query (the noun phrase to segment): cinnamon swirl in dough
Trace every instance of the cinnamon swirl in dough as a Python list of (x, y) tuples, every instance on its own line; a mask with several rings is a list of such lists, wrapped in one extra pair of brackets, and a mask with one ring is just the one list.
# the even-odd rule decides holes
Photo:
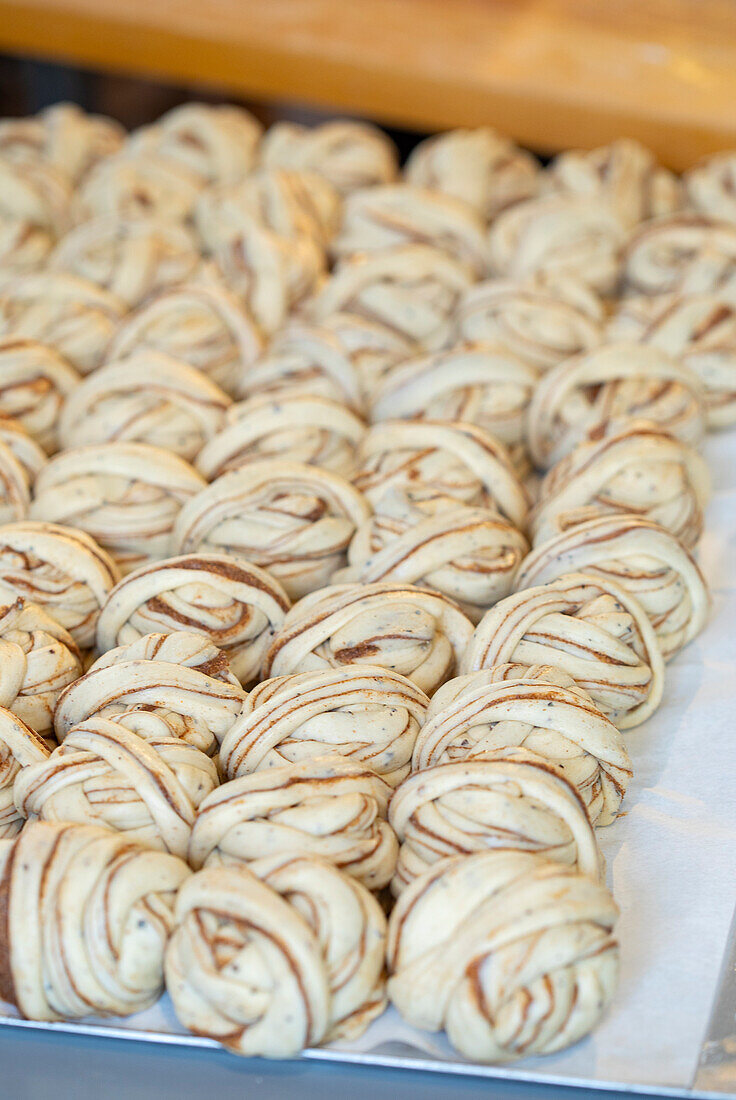
[(736, 223), (736, 200), (734, 193), (736, 178), (736, 157), (733, 152), (721, 152), (704, 159), (685, 172), (683, 178), (685, 192), (690, 206), (701, 213), (720, 220)]
[(422, 690), (404, 676), (390, 670), (365, 664), (354, 664), (339, 668), (297, 673), (263, 681), (251, 690), (238, 719), (221, 745), (220, 762), (222, 773), (232, 778), (255, 771), (334, 753), (369, 767), (393, 788), (408, 774), (415, 741), (430, 701)]
[(589, 151), (572, 150), (561, 153), (555, 158), (546, 175), (546, 182), (552, 189), (585, 199), (592, 196), (608, 204), (626, 227), (633, 227), (644, 221), (675, 212), (683, 205), (682, 184), (672, 172), (658, 164), (652, 152), (637, 141), (622, 139)]
[(69, 729), (64, 741), (48, 758), (25, 767), (16, 779), (14, 791), (15, 805), (23, 818), (101, 826), (126, 835), (130, 840), (186, 859), (189, 841), (197, 807), (219, 784), (215, 763), (197, 748), (174, 735), (146, 738), (127, 728), (125, 714), (116, 722), (97, 715)]
[(110, 360), (125, 359), (142, 350), (161, 352), (196, 368), (229, 394), (234, 396), (241, 381), (262, 350), (262, 339), (256, 324), (237, 300), (225, 287), (203, 278), (160, 292), (130, 315), (119, 326), (110, 345), (108, 356)]
[(290, 605), (284, 590), (267, 572), (232, 554), (193, 553), (153, 563), (131, 573), (108, 594), (97, 624), (97, 649), (103, 653), (117, 646), (126, 645), (150, 633), (174, 633), (183, 629), (208, 637), (227, 657), (233, 674), (245, 685), (255, 680), (265, 652)]
[(0, 121), (0, 157), (15, 161), (38, 163), (55, 168), (76, 184), (94, 164), (119, 150), (125, 138), (125, 130), (112, 118), (87, 113), (73, 103), (58, 103), (29, 118), (13, 118)]
[(255, 772), (225, 782), (199, 806), (190, 842), (189, 863), (194, 867), (252, 863), (256, 859), (303, 852), (324, 858), (374, 891), (386, 886), (394, 873), (399, 843), (386, 820), (392, 788), (368, 766), (330, 753)]
[(640, 602), (617, 583), (592, 574), (567, 573), (549, 583), (520, 591), (501, 601), (483, 617), (464, 653), (462, 672), (469, 672), (508, 662), (530, 665), (543, 664), (553, 665), (570, 675), (590, 696), (603, 713), (622, 730), (640, 724), (653, 713), (661, 701), (664, 683), (664, 660), (654, 630)]
[(609, 343), (559, 364), (542, 378), (531, 399), (527, 425), (529, 448), (535, 464), (541, 468), (548, 468), (568, 454), (581, 442), (608, 437), (637, 419), (645, 420), (685, 443), (697, 446), (704, 436), (706, 424), (705, 392), (698, 376), (680, 361), (655, 347), (627, 342)]
[(153, 294), (190, 279), (199, 267), (201, 259), (194, 237), (183, 225), (160, 218), (146, 217), (130, 219), (113, 216), (104, 216), (77, 226), (60, 240), (49, 261), (49, 270), (53, 272), (71, 272), (109, 291), (132, 309)]
[(3, 286), (0, 292), (0, 333), (36, 340), (56, 350), (79, 373), (86, 374), (99, 367), (106, 355), (114, 331), (126, 312), (125, 302), (85, 278), (63, 272), (44, 271), (25, 276)]
[(490, 221), (508, 207), (538, 194), (542, 177), (541, 166), (535, 157), (489, 127), (480, 127), (475, 129), (456, 129), (427, 138), (418, 144), (409, 156), (405, 169), (405, 176), (409, 184), (438, 191), (464, 201), (474, 207), (481, 216)]
[(377, 665), (405, 676), (429, 695), (456, 671), (472, 632), (472, 624), (455, 603), (430, 589), (386, 582), (334, 585), (313, 593), (299, 601), (287, 615), (266, 656), (262, 670), (263, 677), (280, 676), (290, 673), (342, 668), (350, 664)]
[(120, 575), (113, 559), (88, 535), (80, 530), (55, 524), (29, 521), (0, 525), (0, 583), (20, 596), (28, 596), (57, 622), (67, 629), (81, 649), (88, 649), (94, 644), (97, 621), (100, 610)]
[(223, 428), (231, 401), (222, 390), (199, 371), (160, 352), (140, 350), (125, 359), (107, 363), (82, 382), (67, 401), (60, 420), (59, 432), (62, 445), (67, 448), (116, 442), (147, 443), (192, 461), (206, 443)]
[(378, 511), (357, 529), (348, 550), (348, 567), (335, 575), (338, 582), (373, 582), (386, 580), (423, 585), (452, 598), (472, 621), (477, 622), (488, 608), (511, 591), (514, 575), (528, 548), (527, 540), (521, 532), (491, 509), (470, 507), (443, 499), (418, 503), (399, 492), (390, 492), (382, 498)]
[(665, 659), (672, 657), (704, 628), (710, 609), (710, 596), (706, 582), (696, 562), (675, 536), (659, 525), (632, 514), (601, 517), (584, 522), (536, 547), (522, 563), (516, 581), (516, 588), (520, 590), (555, 580), (566, 572), (579, 571), (601, 577), (604, 583), (612, 580), (636, 598), (650, 619)]
[(74, 220), (78, 225), (100, 217), (111, 216), (128, 219), (151, 217), (184, 224), (191, 219), (202, 185), (196, 174), (181, 164), (172, 164), (169, 160), (154, 153), (135, 152), (128, 146), (118, 153), (101, 161), (88, 173), (72, 200), (72, 212)]
[(131, 137), (126, 146), (126, 152), (142, 159), (153, 158), (170, 164), (172, 170), (178, 170), (203, 184), (226, 184), (235, 183), (244, 178), (252, 169), (256, 161), (262, 128), (253, 115), (242, 107), (232, 105), (210, 104), (191, 102), (175, 108), (165, 113), (152, 125), (139, 128)]
[(59, 420), (65, 401), (81, 379), (76, 370), (54, 349), (31, 339), (11, 335), (0, 337), (0, 418), (14, 418), (47, 453), (53, 453), (57, 449)]
[(732, 290), (736, 282), (736, 225), (694, 212), (683, 212), (644, 223), (628, 238), (623, 258), (623, 290), (627, 293), (657, 295), (676, 292), (682, 295)]
[(0, 907), (7, 916), (0, 929), (0, 993), (27, 1019), (54, 1021), (98, 1015), (129, 1016), (153, 1005), (163, 991), (164, 950), (174, 925), (173, 908), (177, 892), (190, 873), (187, 865), (177, 857), (138, 845), (127, 837), (102, 828), (65, 823), (36, 822), (27, 825), (17, 839), (0, 854)]
[(581, 690), (554, 682), (558, 677), (547, 679), (543, 668), (533, 670), (529, 679), (496, 680), (497, 669), (485, 669), (448, 681), (434, 696), (430, 711), (415, 744), (412, 769), (419, 770), (443, 763), (484, 758), (500, 750), (523, 748), (548, 760), (559, 768), (584, 801), (592, 824), (603, 827), (615, 820), (632, 773), (631, 763), (621, 734)]
[(12, 711), (31, 729), (45, 738), (51, 735), (55, 706), (63, 689), (78, 679), (82, 672), (80, 653), (71, 635), (40, 607), (0, 586), (0, 705)]
[(336, 119), (311, 128), (290, 122), (279, 122), (269, 128), (261, 143), (261, 159), (266, 166), (316, 172), (324, 177), (344, 196), (357, 189), (390, 182), (397, 176), (398, 164), (396, 149), (388, 136), (379, 128), (364, 122)]
[(292, 319), (272, 340), (265, 354), (241, 375), (237, 389), (237, 396), (246, 399), (272, 393), (276, 399), (283, 394), (296, 390), (337, 401), (357, 412), (362, 406), (361, 378), (349, 352), (337, 334), (324, 325), (310, 325)]
[(0, 265), (5, 273), (10, 276), (41, 270), (47, 262), (56, 242), (68, 228), (71, 188), (64, 174), (46, 164), (39, 163), (17, 162), (0, 157)]
[(388, 936), (389, 997), (406, 1021), (429, 1032), (445, 1029), (452, 1045), (470, 1061), (500, 1063), (531, 1055), (551, 1053), (572, 1045), (596, 1027), (614, 995), (618, 977), (618, 945), (612, 932), (619, 912), (607, 889), (586, 875), (528, 852), (490, 852), (444, 860), (406, 889), (393, 910)]
[(357, 446), (366, 431), (365, 423), (347, 407), (330, 398), (295, 387), (272, 394), (266, 393), (235, 404), (227, 412), (224, 426), (200, 451), (196, 463), (198, 471), (210, 481), (229, 471), (266, 459), (295, 461), (350, 476), (355, 465)]
[(313, 299), (304, 306), (309, 319), (322, 323), (333, 314), (346, 311), (387, 327), (405, 339), (433, 347), (439, 346), (447, 339), (453, 315), (461, 295), (475, 280), (472, 269), (446, 252), (430, 245), (412, 243), (396, 246), (385, 251), (354, 256), (339, 263)]
[(327, 863), (314, 857), (291, 855), (259, 861), (251, 870), (244, 867), (212, 867), (196, 873), (179, 892), (176, 905), (176, 927), (166, 954), (166, 985), (180, 1021), (196, 1033), (219, 1040), (237, 1054), (281, 1058), (296, 1055), (302, 1048), (335, 1038), (358, 1036), (384, 1008), (383, 969), (386, 921), (380, 906), (365, 888)]
[(312, 237), (321, 248), (325, 247), (339, 228), (342, 204), (340, 197), (333, 187), (318, 173), (264, 167), (260, 167), (235, 185), (207, 189), (199, 198), (195, 213), (197, 229), (206, 249), (215, 253), (220, 242), (229, 236), (241, 213), (252, 216), (255, 220), (284, 238), (295, 240), (303, 236)]
[(535, 546), (587, 520), (606, 515), (634, 514), (657, 523), (669, 530), (689, 549), (696, 545), (703, 530), (703, 513), (710, 495), (710, 476), (705, 460), (692, 448), (646, 422), (634, 421), (614, 434), (601, 439), (582, 443), (550, 470), (542, 482), (539, 499), (530, 517)]
[[(144, 717), (132, 728), (148, 738), (175, 735), (211, 756), (239, 714), (246, 695), (229, 667), (226, 655), (208, 640), (197, 634), (180, 631), (169, 635), (153, 633), (111, 650), (98, 659), (83, 676), (61, 694), (54, 716), (57, 737), (61, 743), (72, 728), (92, 717), (119, 719), (120, 713), (137, 711)], [(169, 731), (162, 730), (160, 722), (146, 723), (151, 716), (165, 719)]]
[(40, 736), (26, 725), (13, 713), (0, 705), (0, 839), (9, 839), (15, 837), (25, 825), (25, 817), (17, 810), (14, 798), (14, 783), (22, 771), (32, 765), (45, 761), (49, 755), (49, 750)]
[(370, 417), (372, 421), (399, 420), (431, 420), (470, 423), (486, 431), (507, 446), (518, 465), (523, 462), (526, 413), (538, 379), (538, 371), (498, 345), (479, 343), (458, 343), (438, 352), (408, 359), (392, 368), (370, 395)]
[(585, 804), (576, 789), (548, 759), (523, 749), (501, 749), (478, 758), (440, 764), (413, 773), (393, 794), (388, 818), (400, 842), (399, 856), (391, 890), (397, 895), (411, 882), (445, 857), (489, 850), (534, 852), (571, 865), (595, 880), (601, 878), (602, 860)]
[(290, 598), (295, 599), (324, 586), (345, 561), (347, 547), (356, 528), (369, 517), (370, 509), (360, 493), (338, 475), (319, 468), (285, 460), (264, 460), (223, 474), (195, 497), (179, 516), (173, 536), (173, 549), (183, 553), (198, 551), (235, 553), (268, 570), (284, 587)]
[(573, 276), (601, 294), (610, 295), (615, 292), (621, 269), (621, 252), (626, 240), (625, 227), (609, 204), (596, 197), (583, 198), (563, 193), (546, 195), (517, 204), (498, 216), (491, 227), (488, 240), (490, 274), (516, 279), (529, 277), (539, 272), (553, 279), (563, 276)]
[(501, 347), (537, 371), (545, 371), (572, 356), (592, 350), (603, 341), (605, 313), (602, 301), (585, 283), (569, 276), (547, 276), (542, 272), (523, 279), (496, 278), (482, 282), (468, 289), (461, 297), (454, 319), (455, 339)]
[(204, 488), (205, 482), (189, 464), (175, 454), (145, 443), (110, 442), (94, 446), (78, 447), (55, 456), (44, 469), (38, 479), (30, 515), (33, 520), (57, 522), (78, 528), (92, 536), (114, 559), (124, 575), (147, 561), (163, 559), (172, 551), (171, 537), (174, 520), (185, 502)]
[(345, 201), (340, 231), (331, 246), (331, 252), (338, 259), (374, 252), (383, 252), (405, 244), (429, 245), (443, 251), (468, 267), (479, 278), (487, 271), (487, 253), (483, 219), (468, 203), (438, 191), (403, 183), (397, 183), (355, 191)]
[(379, 513), (382, 508), (382, 500), (390, 493), (401, 492), (412, 502), (453, 501), (468, 505), (494, 509), (518, 528), (525, 526), (529, 501), (505, 447), (482, 429), (463, 422), (449, 423), (432, 421), (408, 422), (393, 420), (374, 425), (362, 440), (358, 450), (358, 470), (352, 481)]
[(609, 326), (609, 335), (614, 339), (637, 340), (676, 357), (698, 376), (704, 389), (707, 425), (712, 430), (736, 424), (736, 305), (729, 300), (727, 294), (716, 292), (703, 294), (633, 296), (622, 301)]

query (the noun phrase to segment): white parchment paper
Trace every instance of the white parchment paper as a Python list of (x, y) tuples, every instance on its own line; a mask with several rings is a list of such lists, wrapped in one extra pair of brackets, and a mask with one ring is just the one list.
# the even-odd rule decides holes
[[(608, 867), (608, 880), (622, 912), (618, 927), (622, 959), (620, 990), (611, 1011), (595, 1034), (565, 1053), (505, 1068), (504, 1075), (665, 1088), (688, 1088), (692, 1082), (712, 1003), (736, 900), (736, 431), (709, 438), (706, 449), (715, 484), (699, 558), (714, 595), (713, 617), (705, 633), (668, 665), (664, 702), (650, 722), (626, 734), (635, 772), (620, 820), (598, 834)], [(352, 1060), (361, 1053), (405, 1065), (408, 1059), (430, 1057), (458, 1061), (442, 1036), (422, 1034), (407, 1025), (390, 1009), (359, 1041), (340, 1047)], [(164, 1033), (181, 1033), (166, 997), (154, 1009), (124, 1021), (107, 1021), (109, 1027)]]

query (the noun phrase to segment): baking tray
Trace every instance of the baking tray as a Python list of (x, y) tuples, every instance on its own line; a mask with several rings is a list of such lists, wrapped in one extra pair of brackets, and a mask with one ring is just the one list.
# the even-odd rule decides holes
[[(709, 437), (705, 450), (713, 473), (714, 491), (699, 556), (714, 595), (714, 613), (706, 631), (668, 666), (664, 703), (650, 721), (626, 735), (635, 773), (620, 820), (599, 834), (609, 882), (620, 905), (621, 984), (611, 1010), (596, 1032), (567, 1051), (502, 1067), (466, 1063), (453, 1052), (442, 1035), (419, 1033), (390, 1009), (357, 1041), (306, 1051), (303, 1058), (522, 1081), (681, 1097), (736, 1096), (736, 661), (736, 432)], [(156, 1006), (132, 1018), (48, 1024), (18, 1019), (11, 1007), (0, 1005), (0, 1026), (215, 1050), (219, 1044), (184, 1033), (166, 996)]]

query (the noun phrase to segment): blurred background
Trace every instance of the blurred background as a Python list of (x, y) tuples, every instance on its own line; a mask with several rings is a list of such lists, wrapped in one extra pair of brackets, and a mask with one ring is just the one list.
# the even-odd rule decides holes
[[(196, 84), (171, 83), (162, 77), (145, 79), (133, 76), (107, 73), (86, 68), (5, 55), (0, 57), (0, 117), (25, 117), (62, 100), (74, 102), (88, 111), (113, 117), (130, 130), (151, 122), (171, 108), (194, 100), (211, 103), (236, 103), (247, 108), (266, 126), (283, 119), (305, 123), (317, 123), (335, 115), (335, 110), (310, 106), (295, 100), (256, 100), (225, 89), (216, 90)], [(427, 131), (384, 125), (384, 129), (392, 136), (403, 160)]]
[(245, 103), (266, 122), (309, 109), (371, 118), (404, 134), (460, 126), (492, 125), (541, 154), (571, 147), (593, 148), (623, 135), (643, 141), (667, 166), (681, 170), (708, 153), (736, 145), (736, 4), (731, 0), (467, 0), (200, 0), (0, 0), (0, 114), (28, 114), (51, 102), (67, 98), (133, 126), (150, 121), (172, 105), (194, 97)]

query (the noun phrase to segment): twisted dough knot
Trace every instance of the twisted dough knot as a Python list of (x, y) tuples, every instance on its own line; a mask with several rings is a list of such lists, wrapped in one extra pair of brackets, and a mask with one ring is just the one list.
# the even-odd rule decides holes
[(324, 177), (342, 194), (346, 195), (357, 189), (390, 182), (397, 176), (398, 164), (396, 149), (388, 136), (377, 127), (366, 123), (347, 120), (335, 120), (310, 128), (290, 122), (279, 122), (269, 128), (261, 144), (261, 160), (266, 166), (314, 172)]
[(675, 356), (698, 376), (704, 391), (707, 424), (710, 429), (731, 426), (736, 420), (736, 309), (724, 293), (678, 295), (634, 296), (621, 303), (609, 326), (610, 338), (637, 340)]
[(623, 255), (623, 287), (626, 292), (651, 295), (677, 292), (682, 295), (731, 290), (736, 282), (736, 226), (701, 214), (684, 212), (656, 219), (640, 226), (630, 237)]
[(260, 861), (252, 871), (244, 867), (212, 867), (196, 873), (177, 897), (175, 930), (166, 957), (166, 984), (180, 1021), (191, 1030), (218, 1040), (235, 1052), (249, 1056), (288, 1057), (311, 1045), (340, 1036), (357, 1037), (386, 1006), (382, 974), (386, 924), (381, 908), (365, 888), (326, 862), (311, 856), (289, 855)]
[(734, 196), (736, 181), (736, 158), (732, 152), (722, 152), (706, 158), (685, 172), (683, 178), (685, 192), (690, 206), (704, 215), (732, 223), (736, 222), (736, 200)]
[(528, 1055), (551, 1053), (573, 1044), (596, 1027), (613, 996), (618, 979), (618, 945), (612, 933), (619, 911), (606, 888), (572, 869), (523, 852), (492, 852), (445, 860), (405, 890), (392, 912), (388, 936), (389, 996), (404, 1018), (417, 1027), (434, 1031), (444, 1028), (455, 1049), (474, 1062), (503, 1062)]
[(455, 338), (469, 341), (490, 344), (507, 350), (518, 359), (539, 370), (547, 370), (571, 356), (590, 350), (602, 342), (604, 315), (602, 301), (583, 282), (568, 276), (547, 277), (541, 272), (522, 280), (492, 279), (473, 286), (462, 295), (454, 320)]
[(501, 601), (482, 618), (464, 654), (462, 671), (469, 672), (507, 662), (554, 665), (572, 677), (590, 696), (595, 704), (622, 730), (640, 724), (653, 713), (661, 700), (664, 682), (664, 665), (661, 651), (651, 623), (638, 600), (618, 584), (590, 573), (568, 573), (549, 583), (520, 591)]
[(202, 261), (196, 243), (190, 232), (179, 224), (160, 218), (139, 218), (129, 219), (107, 215), (77, 226), (63, 237), (50, 258), (49, 269), (78, 275), (108, 290), (130, 307), (136, 306), (153, 294), (190, 279)]
[(338, 341), (357, 376), (360, 389), (364, 398), (368, 396), (383, 377), (394, 365), (416, 353), (416, 348), (412, 342), (399, 332), (382, 323), (370, 320), (349, 312), (337, 312), (325, 318), (320, 327), (323, 331), (331, 333)]
[(634, 514), (657, 523), (671, 532), (689, 549), (695, 546), (703, 530), (703, 512), (710, 495), (710, 475), (704, 459), (691, 447), (647, 423), (634, 421), (614, 434), (601, 439), (582, 443), (548, 472), (541, 485), (539, 500), (530, 517), (530, 527), (537, 545), (590, 519), (609, 515)]
[(404, 676), (386, 669), (363, 664), (322, 671), (297, 673), (263, 681), (252, 690), (245, 702), (240, 717), (230, 730), (221, 747), (220, 764), (223, 774), (231, 778), (291, 762), (298, 762), (333, 752), (369, 767), (391, 786), (396, 786), (408, 774), (415, 741), (430, 701), (422, 690)]
[(197, 203), (195, 218), (199, 235), (208, 251), (214, 252), (223, 238), (230, 234), (233, 222), (237, 224), (240, 213), (244, 212), (282, 237), (289, 239), (310, 236), (320, 248), (324, 248), (338, 229), (341, 216), (342, 201), (338, 193), (325, 178), (316, 173), (265, 167), (261, 167), (235, 185), (211, 188), (204, 192)]
[(77, 680), (82, 671), (79, 651), (70, 634), (41, 608), (0, 586), (0, 705), (10, 710), (35, 732), (43, 736), (51, 734), (56, 702), (63, 689)]
[(556, 765), (576, 790), (585, 804), (592, 824), (602, 826), (610, 824), (616, 817), (632, 773), (631, 764), (621, 733), (581, 692), (546, 681), (538, 674), (532, 680), (495, 681), (491, 671), (483, 670), (446, 683), (436, 695), (429, 715), (417, 738), (413, 756), (413, 769), (420, 770), (447, 762), (480, 759), (499, 750), (524, 748)]
[(62, 446), (96, 445), (111, 442), (144, 442), (164, 449), (192, 461), (205, 444), (223, 428), (231, 401), (227, 395), (199, 371), (160, 352), (142, 350), (133, 353), (129, 358), (106, 364), (81, 383), (70, 396), (62, 413), (59, 431)]
[(94, 446), (84, 446), (60, 453), (47, 464), (38, 479), (30, 515), (33, 520), (58, 522), (87, 532), (112, 556), (124, 575), (144, 563), (166, 557), (170, 552), (173, 523), (186, 500), (198, 494), (206, 483), (187, 462), (164, 449), (143, 443), (110, 442)]
[(370, 514), (369, 507), (358, 491), (336, 474), (318, 468), (284, 460), (265, 460), (224, 474), (201, 492), (182, 511), (175, 528), (172, 544), (178, 552), (215, 551), (240, 554), (249, 561), (266, 568), (283, 586), (290, 598), (296, 599), (325, 585), (337, 569), (344, 564), (347, 547), (356, 529)]
[(583, 798), (563, 773), (547, 759), (527, 750), (508, 748), (486, 753), (483, 757), (439, 764), (414, 773), (395, 791), (390, 804), (389, 821), (400, 843), (396, 871), (390, 887), (397, 896), (415, 879), (445, 857), (494, 849), (542, 853), (551, 859), (570, 864), (582, 873), (598, 880), (602, 875), (603, 863)]
[(14, 418), (48, 454), (56, 450), (58, 439), (57, 431), (60, 414), (66, 399), (80, 380), (79, 375), (56, 350), (34, 340), (12, 335), (0, 336), (0, 417)]
[(273, 394), (266, 393), (236, 404), (228, 410), (224, 428), (202, 448), (195, 463), (199, 472), (210, 481), (229, 471), (263, 460), (290, 460), (349, 475), (355, 464), (356, 447), (366, 431), (365, 423), (348, 408), (336, 401), (298, 388)]
[(271, 335), (281, 327), (287, 316), (313, 291), (325, 272), (325, 261), (322, 249), (310, 233), (288, 238), (268, 228), (259, 217), (242, 209), (229, 209), (227, 233), (214, 242), (213, 254), (221, 275), (225, 282), (239, 297), (265, 333)]
[(37, 822), (28, 824), (5, 853), (0, 886), (0, 907), (5, 917), (0, 928), (0, 995), (17, 1006), (25, 1018), (52, 1021), (96, 1015), (131, 1015), (153, 1004), (162, 993), (164, 952), (172, 928), (175, 893), (191, 872), (183, 861), (167, 853), (153, 851), (106, 829), (72, 824)]
[(27, 521), (0, 526), (0, 583), (20, 596), (27, 595), (68, 631), (81, 649), (88, 649), (94, 644), (97, 620), (101, 608), (120, 576), (113, 559), (85, 532), (51, 523)]
[(386, 421), (371, 427), (358, 448), (359, 469), (352, 481), (379, 512), (383, 509), (383, 502), (389, 492), (401, 492), (413, 503), (454, 500), (459, 503), (493, 509), (520, 529), (525, 526), (529, 500), (504, 446), (475, 425), (464, 423)]
[(97, 625), (97, 649), (103, 653), (117, 646), (125, 645), (153, 632), (171, 634), (183, 629), (209, 638), (227, 656), (233, 674), (245, 685), (256, 679), (263, 656), (290, 605), (284, 590), (268, 573), (230, 554), (190, 554), (168, 559), (140, 568), (120, 582), (108, 595)]
[(47, 261), (56, 241), (68, 226), (71, 188), (64, 174), (47, 165), (0, 159), (0, 264), (7, 275), (20, 274), (39, 270)]
[(623, 138), (606, 146), (584, 152), (575, 150), (564, 152), (555, 158), (546, 175), (546, 183), (554, 190), (583, 198), (594, 197), (608, 204), (623, 224), (633, 228), (641, 222), (678, 211), (683, 204), (682, 184), (674, 174), (658, 164), (653, 153), (638, 142)]
[(72, 200), (73, 220), (78, 224), (100, 217), (111, 216), (128, 219), (154, 217), (178, 223), (185, 223), (191, 218), (202, 184), (195, 174), (181, 165), (175, 165), (160, 156), (140, 150), (135, 152), (128, 146), (118, 153), (100, 162), (88, 173)]
[(358, 528), (348, 550), (348, 567), (337, 575), (336, 580), (367, 583), (386, 581), (425, 585), (454, 600), (473, 622), (477, 622), (488, 608), (511, 591), (514, 574), (528, 550), (527, 540), (516, 528), (490, 509), (470, 508), (453, 501), (439, 500), (417, 504), (401, 493), (391, 491), (382, 498), (379, 512)]
[(143, 305), (120, 324), (109, 347), (108, 357), (112, 360), (124, 359), (139, 351), (161, 352), (197, 369), (228, 394), (235, 394), (242, 372), (250, 368), (261, 352), (262, 342), (257, 326), (238, 301), (224, 286), (202, 280), (165, 290)]
[[(197, 634), (180, 631), (169, 635), (152, 633), (109, 651), (92, 665), (88, 672), (74, 683), (59, 698), (54, 717), (57, 738), (62, 742), (71, 729), (91, 717), (99, 716), (116, 720), (121, 713), (131, 709), (158, 714), (165, 718), (176, 735), (211, 756), (240, 712), (246, 695), (229, 669), (226, 656), (213, 644)], [(158, 735), (160, 728), (152, 730), (151, 736)]]
[(610, 206), (600, 199), (564, 194), (551, 194), (519, 203), (499, 215), (491, 227), (488, 239), (490, 273), (515, 279), (524, 278), (540, 272), (551, 278), (570, 276), (578, 279), (597, 292), (608, 295), (614, 293), (620, 272), (620, 254), (626, 238), (625, 228)]
[(698, 445), (705, 432), (705, 394), (699, 378), (689, 367), (657, 348), (628, 341), (608, 344), (559, 364), (542, 378), (531, 400), (527, 425), (529, 449), (536, 466), (546, 468), (555, 464), (582, 442), (604, 438), (626, 427), (632, 420), (643, 419), (687, 444)]
[(291, 321), (274, 337), (265, 355), (240, 376), (237, 397), (248, 398), (272, 393), (277, 398), (296, 390), (337, 401), (356, 411), (360, 410), (362, 402), (360, 377), (349, 353), (338, 336), (325, 326), (308, 325), (297, 321)]
[(489, 127), (480, 127), (476, 129), (458, 129), (430, 137), (419, 143), (410, 155), (405, 168), (405, 176), (409, 184), (438, 191), (470, 203), (485, 220), (492, 220), (507, 207), (536, 195), (542, 178), (541, 167), (535, 157)]
[(361, 585), (355, 584), (334, 585), (304, 597), (287, 615), (264, 660), (262, 675), (266, 677), (333, 668), (342, 670), (349, 664), (377, 665), (405, 676), (429, 695), (454, 673), (472, 633), (472, 624), (453, 601), (429, 589), (408, 585), (381, 582)]
[(412, 358), (390, 369), (370, 395), (371, 421), (407, 419), (414, 420), (456, 421), (473, 424), (499, 439), (516, 457), (524, 448), (526, 411), (538, 380), (538, 371), (501, 346), (482, 343), (459, 343), (441, 351)]
[(61, 172), (76, 184), (96, 162), (118, 151), (125, 138), (125, 131), (119, 123), (105, 116), (88, 114), (73, 103), (60, 103), (47, 108), (31, 118), (6, 119), (0, 122), (0, 154), (3, 159), (49, 165)]
[[(31, 499), (31, 488), (41, 467), (45, 461), (44, 453), (25, 432), (18, 421), (4, 418), (0, 421), (0, 523), (4, 524), (24, 519), (29, 514)], [(32, 459), (32, 466), (27, 460)]]
[(36, 340), (56, 350), (78, 372), (86, 374), (100, 366), (106, 354), (112, 336), (126, 309), (122, 300), (88, 280), (65, 272), (46, 271), (27, 275), (3, 286), (0, 296), (0, 331), (11, 336)]
[[(14, 784), (22, 769), (46, 760), (49, 755), (49, 751), (41, 737), (27, 726), (14, 714), (4, 707), (0, 707), (0, 838), (12, 838), (20, 832), (25, 822), (23, 817), (16, 808), (14, 800)], [(0, 646), (0, 655), (4, 656), (4, 646)]]
[(428, 245), (405, 244), (387, 250), (352, 257), (339, 263), (332, 275), (305, 308), (310, 318), (320, 323), (338, 311), (356, 314), (366, 320), (384, 325), (405, 339), (431, 347), (438, 347), (447, 338), (451, 321), (461, 295), (475, 281), (472, 270), (442, 250)]
[(601, 578), (605, 586), (612, 580), (636, 598), (650, 619), (664, 658), (669, 659), (704, 629), (710, 607), (710, 597), (704, 577), (692, 556), (672, 534), (656, 524), (633, 515), (601, 517), (582, 523), (538, 546), (524, 561), (517, 577), (515, 587), (520, 590), (552, 581), (569, 571), (579, 571)]
[(144, 738), (120, 722), (108, 720), (98, 715), (79, 724), (68, 732), (63, 744), (53, 751), (49, 757), (24, 768), (15, 780), (14, 799), (18, 813), (25, 818), (104, 826), (148, 847), (166, 851), (185, 859), (197, 807), (218, 785), (217, 770), (212, 760), (193, 746), (174, 736)]
[(396, 838), (386, 819), (392, 788), (369, 767), (336, 755), (308, 758), (279, 767), (269, 768), (225, 782), (200, 804), (190, 839), (189, 860), (194, 868), (224, 864), (250, 863), (264, 855), (273, 857), (304, 852), (324, 858), (371, 889), (380, 890), (389, 883), (395, 869), (398, 850)]
[(250, 112), (238, 106), (189, 103), (166, 112), (155, 124), (139, 128), (126, 143), (126, 151), (142, 159), (151, 157), (169, 164), (172, 170), (179, 170), (195, 179), (201, 184), (227, 184), (236, 183), (248, 174), (255, 164), (262, 126)]
[(428, 245), (439, 249), (465, 265), (478, 277), (486, 273), (487, 253), (483, 219), (468, 203), (438, 191), (403, 183), (395, 183), (355, 191), (346, 199), (340, 231), (330, 247), (334, 257), (343, 259), (364, 253), (381, 252), (406, 244)]

